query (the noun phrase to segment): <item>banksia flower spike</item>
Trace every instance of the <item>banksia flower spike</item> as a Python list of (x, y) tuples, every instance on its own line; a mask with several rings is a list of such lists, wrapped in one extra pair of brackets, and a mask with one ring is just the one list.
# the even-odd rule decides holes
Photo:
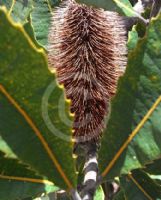
[(59, 83), (64, 85), (67, 98), (71, 99), (71, 112), (75, 112), (75, 117), (73, 127), (74, 131), (73, 135), (77, 142), (93, 141), (97, 143), (102, 133), (105, 126), (105, 118), (109, 112), (109, 104), (111, 97), (115, 94), (117, 86), (118, 78), (124, 73), (126, 65), (126, 31), (124, 26), (124, 22), (121, 16), (114, 12), (105, 11), (102, 9), (98, 9), (79, 4), (72, 0), (62, 1), (61, 6), (54, 10), (52, 20), (49, 36), (49, 51), (48, 58), (50, 65), (50, 67), (56, 69)]

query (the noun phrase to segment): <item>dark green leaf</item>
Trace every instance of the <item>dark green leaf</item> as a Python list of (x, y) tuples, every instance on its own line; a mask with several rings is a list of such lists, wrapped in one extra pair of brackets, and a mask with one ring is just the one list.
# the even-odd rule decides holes
[(33, 6), (33, 0), (17, 0), (15, 1), (14, 2), (14, 3), (12, 7), (11, 16), (15, 22), (18, 22), (23, 24), (27, 22), (27, 19), (32, 10)]
[(116, 11), (117, 9), (117, 5), (111, 0), (108, 1), (104, 0), (96, 1), (98, 0), (77, 0), (78, 3), (82, 3), (87, 5), (92, 6), (99, 8), (102, 8), (106, 10), (110, 10), (113, 11), (111, 10)]
[(160, 199), (161, 197), (161, 186), (158, 185), (145, 173), (143, 171), (135, 170), (132, 174), (127, 177), (124, 177), (120, 179), (121, 183), (121, 187), (122, 186), (124, 190), (126, 195), (126, 199), (129, 200), (139, 200), (137, 199), (143, 200), (152, 199), (150, 200), (156, 199)]
[(74, 161), (72, 157), (72, 151), (71, 130), (72, 118), (69, 114), (69, 102), (65, 101), (63, 90), (58, 87), (55, 79), (55, 75), (50, 73), (47, 66), (45, 54), (42, 49), (37, 49), (34, 45), (21, 26), (14, 25), (10, 18), (8, 19), (5, 13), (1, 11), (0, 16), (0, 81), (0, 133), (2, 138), (8, 145), (17, 157), (30, 165), (40, 173), (60, 187), (65, 189), (75, 187), (76, 181), (76, 177), (74, 165)]
[(35, 0), (33, 5), (34, 7), (33, 12), (31, 14), (31, 22), (34, 30), (35, 36), (38, 42), (41, 45), (45, 47), (47, 46), (48, 40), (48, 34), (50, 26), (51, 14), (50, 6), (49, 5), (47, 1), (45, 0), (39, 1), (41, 0)]
[(155, 175), (161, 175), (161, 159), (157, 159), (159, 160), (156, 160), (151, 163), (147, 165), (146, 164), (146, 168), (144, 170), (150, 174)]
[[(44, 181), (42, 176), (36, 175), (36, 172), (32, 171), (27, 165), (23, 164), (19, 161), (16, 159), (7, 158), (5, 154), (0, 151), (0, 199), (7, 200), (12, 200), (25, 198), (27, 197), (40, 195), (40, 194), (45, 192), (46, 193), (53, 192), (58, 190), (58, 188), (51, 183), (46, 181)], [(37, 183), (35, 182), (33, 181), (37, 181)]]
[(119, 192), (114, 196), (113, 200), (127, 200), (123, 189), (121, 188)]
[[(161, 96), (160, 98), (161, 90), (161, 59), (160, 55), (161, 49), (161, 30), (160, 32), (161, 15), (158, 18), (153, 20), (149, 26), (145, 37), (141, 40), (139, 40), (137, 47), (129, 55), (128, 66), (125, 75), (121, 79), (118, 86), (118, 91), (114, 99), (112, 100), (111, 113), (107, 128), (103, 137), (101, 149), (99, 153), (99, 158), (100, 168), (103, 172), (103, 176), (109, 175), (111, 177), (117, 176), (121, 174), (125, 174), (133, 169), (145, 167), (144, 165), (160, 157), (161, 153), (161, 125), (160, 121), (161, 117)], [(142, 121), (143, 117), (145, 121)]]
[(61, 1), (62, 0), (49, 0), (49, 2), (52, 8), (55, 8), (53, 7), (58, 6)]
[(135, 16), (135, 14), (132, 8), (132, 6), (130, 2), (129, 1), (129, 0), (101, 0), (100, 1), (94, 0), (77, 0), (77, 2), (82, 3), (87, 5), (92, 6), (99, 8), (102, 8), (106, 10), (120, 12), (122, 15), (122, 13), (126, 15), (127, 16)]

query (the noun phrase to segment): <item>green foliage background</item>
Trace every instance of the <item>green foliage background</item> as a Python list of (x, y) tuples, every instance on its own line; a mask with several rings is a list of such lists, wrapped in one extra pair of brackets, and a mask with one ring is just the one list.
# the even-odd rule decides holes
[[(51, 17), (55, 6), (59, 4), (59, 1), (50, 0), (34, 1), (30, 0), (26, 1), (20, 0), (15, 1), (7, 0), (5, 1), (1, 0), (0, 3), (0, 199), (9, 200), (24, 199), (28, 197), (34, 198), (44, 193), (56, 192), (59, 188), (70, 191), (77, 186), (77, 175), (75, 167), (75, 158), (72, 157), (73, 144), (72, 139), (72, 123), (73, 117), (69, 111), (70, 101), (65, 98), (63, 87), (57, 84), (56, 79), (56, 75), (49, 71), (46, 56), (47, 41)], [(121, 187), (121, 189), (114, 199), (127, 199), (131, 200), (138, 199), (142, 200), (147, 199), (161, 199), (161, 179), (160, 181), (161, 170), (160, 166), (161, 160), (161, 76), (161, 17), (159, 14), (156, 18), (152, 19), (146, 30), (144, 37), (140, 38), (135, 26), (129, 34), (128, 46), (129, 52), (127, 69), (124, 76), (119, 81), (117, 95), (112, 99), (111, 106), (111, 113), (108, 117), (108, 123), (102, 141), (101, 148), (99, 152), (99, 167), (104, 181), (117, 179)], [(109, 10), (114, 10), (126, 16), (134, 16), (134, 12), (130, 3), (128, 0), (102, 0), (100, 1), (80, 0), (79, 3), (84, 3)], [(42, 101), (47, 101), (46, 108), (49, 116), (52, 124), (56, 127), (53, 134), (50, 129), (51, 124), (45, 124), (42, 112)], [(104, 197), (103, 190), (99, 188), (95, 197), (96, 200)], [(58, 136), (61, 131), (68, 140), (63, 140)], [(68, 118), (69, 123), (66, 125), (62, 119), (64, 115)], [(50, 94), (50, 99), (44, 99), (47, 90)], [(64, 110), (60, 110), (60, 103)]]

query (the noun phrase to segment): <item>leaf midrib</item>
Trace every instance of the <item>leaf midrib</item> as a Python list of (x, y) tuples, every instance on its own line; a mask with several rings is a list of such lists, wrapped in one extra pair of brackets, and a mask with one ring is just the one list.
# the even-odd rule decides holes
[(136, 180), (132, 175), (133, 174), (128, 174), (128, 176), (137, 187), (147, 198), (149, 200), (153, 200), (153, 199), (143, 188)]
[(39, 139), (42, 145), (55, 166), (61, 176), (69, 189), (72, 189), (73, 187), (71, 183), (65, 174), (59, 163), (56, 158), (52, 151), (49, 147), (47, 142), (46, 141), (43, 137), (40, 131), (36, 126), (32, 120), (28, 115), (19, 105), (10, 95), (4, 87), (4, 86), (0, 84), (0, 92), (2, 92), (9, 101), (18, 111), (24, 118), (29, 125), (33, 130), (36, 135)]
[(0, 179), (14, 180), (17, 181), (27, 182), (38, 183), (50, 185), (54, 185), (54, 183), (50, 181), (41, 179), (37, 179), (26, 177), (13, 176), (9, 176), (0, 174)]
[(102, 173), (102, 177), (105, 177), (109, 172), (118, 159), (124, 151), (128, 145), (137, 134), (144, 125), (145, 123), (149, 118), (155, 110), (157, 107), (161, 102), (161, 95), (160, 95), (148, 111), (145, 115), (140, 122), (132, 132), (127, 139), (120, 148), (113, 158)]

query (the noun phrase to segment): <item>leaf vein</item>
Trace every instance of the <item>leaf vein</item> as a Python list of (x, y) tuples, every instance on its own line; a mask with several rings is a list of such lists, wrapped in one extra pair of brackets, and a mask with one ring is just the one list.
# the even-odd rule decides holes
[(153, 200), (153, 199), (142, 187), (135, 179), (132, 175), (133, 174), (128, 174), (128, 176), (133, 182), (143, 193), (149, 200)]
[(0, 179), (5, 179), (10, 180), (21, 181), (26, 182), (39, 183), (43, 184), (54, 185), (54, 183), (50, 182), (51, 181), (41, 179), (37, 179), (25, 177), (18, 177), (14, 176), (0, 175)]
[(43, 137), (40, 131), (39, 130), (28, 115), (27, 114), (18, 104), (10, 95), (2, 85), (0, 85), (0, 90), (6, 97), (10, 102), (10, 103), (14, 105), (15, 107), (24, 118), (26, 121), (34, 131), (37, 136), (42, 144), (48, 155), (57, 169), (60, 174), (65, 182), (69, 189), (72, 189), (73, 187), (69, 180), (62, 169), (55, 156), (49, 147), (46, 141)]
[(12, 0), (12, 3), (10, 8), (8, 14), (11, 15), (13, 8), (16, 2), (16, 0)]
[(109, 164), (105, 169), (102, 174), (103, 177), (106, 176), (116, 162), (121, 155), (128, 145), (136, 135), (139, 131), (144, 125), (145, 123), (157, 107), (161, 101), (161, 96), (159, 96), (155, 102), (151, 107), (149, 110), (140, 122), (132, 132), (127, 139), (120, 148), (113, 158)]

